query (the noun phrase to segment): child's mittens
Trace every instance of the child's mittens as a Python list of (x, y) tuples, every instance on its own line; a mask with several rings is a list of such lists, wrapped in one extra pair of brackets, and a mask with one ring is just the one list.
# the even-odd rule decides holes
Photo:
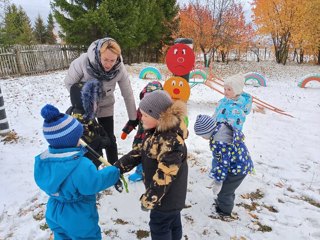
[(128, 134), (126, 132), (122, 132), (121, 137), (122, 140), (125, 140)]
[[(155, 205), (156, 200), (157, 202), (157, 198), (156, 196), (152, 196), (151, 199), (151, 201), (147, 199), (146, 195), (144, 194), (140, 197), (141, 205), (141, 209), (144, 209), (142, 208), (149, 210), (153, 209)], [(146, 211), (145, 209), (144, 211)]]
[(213, 194), (218, 194), (220, 191), (222, 187), (222, 182), (216, 181), (218, 180), (213, 180), (212, 184), (212, 188)]
[(120, 193), (123, 191), (123, 184), (120, 179), (119, 179), (115, 185), (114, 186), (116, 190)]
[(126, 124), (122, 130), (123, 134), (122, 132), (121, 139), (125, 140), (123, 139), (126, 139), (127, 135), (131, 133), (132, 130), (136, 128), (136, 127), (139, 123), (139, 120), (137, 119), (135, 120), (129, 120)]

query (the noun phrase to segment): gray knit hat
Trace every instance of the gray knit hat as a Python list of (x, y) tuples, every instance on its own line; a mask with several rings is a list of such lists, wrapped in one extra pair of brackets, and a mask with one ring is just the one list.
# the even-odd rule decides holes
[(205, 138), (208, 139), (212, 136), (215, 126), (216, 126), (214, 118), (207, 115), (198, 115), (194, 125), (194, 130), (196, 134), (197, 135)]
[(139, 106), (140, 110), (141, 110), (146, 113), (152, 117), (156, 119), (159, 119), (161, 113), (166, 111), (173, 103), (173, 102), (170, 96), (166, 91), (162, 90), (159, 90), (152, 92), (145, 96), (140, 102)]

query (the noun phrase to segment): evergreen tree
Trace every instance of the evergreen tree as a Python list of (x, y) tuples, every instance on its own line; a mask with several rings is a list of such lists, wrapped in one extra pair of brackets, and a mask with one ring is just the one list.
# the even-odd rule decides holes
[(40, 15), (41, 14), (39, 14), (35, 21), (35, 26), (33, 32), (36, 42), (40, 44), (44, 44), (46, 40), (46, 26), (45, 26), (43, 21)]
[(27, 16), (25, 12), (22, 8), (21, 5), (18, 9), (16, 5), (13, 4), (8, 6), (5, 12), (5, 16), (3, 32), (3, 43), (6, 44), (31, 44), (34, 42), (34, 38), (32, 33), (32, 29), (29, 17)]
[(55, 26), (54, 27), (54, 22), (53, 15), (50, 13), (48, 16), (47, 22), (46, 33), (46, 38), (45, 42), (48, 44), (56, 44), (56, 37), (53, 31)]
[[(108, 11), (105, 10), (105, 8), (99, 8), (103, 0), (90, 0), (92, 1), (84, 0), (73, 1), (63, 0), (53, 0), (52, 5), (53, 13), (56, 20), (61, 27), (64, 33), (60, 36), (68, 43), (75, 44), (80, 44), (89, 45), (93, 41), (97, 39), (105, 36), (113, 27), (114, 22), (109, 16)], [(107, 27), (104, 26), (108, 23)]]

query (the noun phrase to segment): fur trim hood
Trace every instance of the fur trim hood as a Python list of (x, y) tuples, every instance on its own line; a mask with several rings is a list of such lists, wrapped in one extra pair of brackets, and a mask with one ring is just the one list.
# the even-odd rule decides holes
[(156, 129), (156, 130), (160, 132), (164, 132), (178, 127), (178, 128), (182, 130), (182, 135), (184, 139), (186, 139), (188, 135), (187, 124), (187, 108), (186, 103), (180, 100), (178, 100), (173, 103), (171, 107), (170, 107), (164, 112), (160, 114), (159, 123)]

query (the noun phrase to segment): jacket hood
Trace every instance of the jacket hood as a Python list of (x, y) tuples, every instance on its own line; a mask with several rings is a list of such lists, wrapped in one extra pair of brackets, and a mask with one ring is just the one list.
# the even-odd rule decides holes
[(212, 135), (212, 137), (218, 132), (222, 125), (223, 124), (224, 124), (231, 129), (233, 133), (232, 140), (232, 144), (238, 144), (244, 141), (245, 136), (244, 135), (242, 131), (238, 130), (238, 129), (233, 127), (232, 125), (227, 122), (222, 122), (224, 123), (218, 122), (217, 122), (215, 127), (214, 128)]
[(163, 90), (163, 88), (162, 84), (158, 81), (153, 81), (151, 82), (150, 82), (144, 87), (140, 93), (139, 97), (140, 99), (141, 101), (145, 95), (154, 91), (159, 90)]
[(55, 149), (50, 147), (46, 151), (35, 157), (35, 167), (34, 176), (35, 180), (39, 187), (51, 196), (56, 196), (58, 193), (61, 186), (65, 180), (78, 165), (79, 161), (76, 160), (81, 157), (85, 154), (86, 150), (83, 148)]
[(238, 103), (236, 104), (239, 104), (247, 116), (251, 111), (252, 103), (252, 96), (250, 94), (243, 92), (240, 96), (236, 102)]
[(82, 89), (81, 94), (83, 107), (85, 114), (84, 113), (84, 118), (89, 119), (93, 119), (95, 116), (99, 100), (102, 98), (103, 92), (102, 84), (99, 80), (94, 79), (85, 83)]
[(186, 139), (188, 135), (187, 124), (187, 108), (186, 103), (180, 100), (177, 100), (164, 112), (160, 114), (159, 123), (156, 129), (156, 130), (160, 132), (164, 132), (177, 127), (182, 131), (181, 135), (182, 135), (184, 139)]

